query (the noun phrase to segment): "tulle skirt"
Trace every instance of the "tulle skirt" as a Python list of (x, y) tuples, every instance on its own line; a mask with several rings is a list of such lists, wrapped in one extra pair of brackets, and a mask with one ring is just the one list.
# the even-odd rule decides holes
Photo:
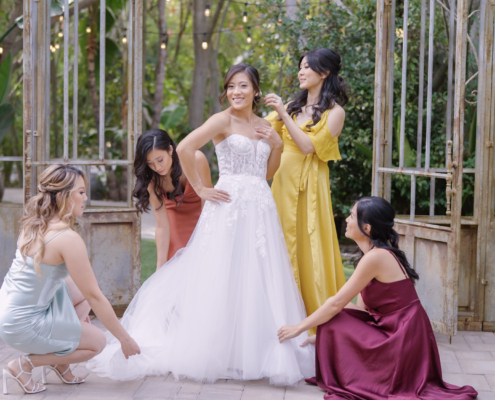
[(314, 346), (299, 347), (307, 337), (307, 333), (279, 344), (276, 331), (283, 325), (295, 325), (305, 318), (304, 306), (295, 282), (279, 219), (270, 189), (265, 180), (254, 177), (226, 177), (219, 179), (216, 188), (229, 191), (232, 202), (219, 205), (207, 202), (189, 243), (144, 283), (131, 303), (121, 321), (124, 327), (140, 346), (142, 354), (125, 359), (118, 341), (107, 331), (107, 346), (101, 354), (88, 362), (87, 367), (102, 376), (120, 380), (138, 379), (146, 375), (161, 375), (171, 372), (176, 379), (187, 378), (204, 382), (213, 382), (218, 379), (253, 380), (268, 378), (273, 385), (292, 385), (315, 374)]

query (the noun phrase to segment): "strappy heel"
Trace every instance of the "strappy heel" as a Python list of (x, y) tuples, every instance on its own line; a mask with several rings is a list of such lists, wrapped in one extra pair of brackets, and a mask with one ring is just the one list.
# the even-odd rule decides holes
[[(6, 395), (8, 394), (7, 384), (7, 380), (11, 379), (17, 382), (26, 394), (33, 394), (42, 392), (46, 390), (46, 387), (38, 383), (33, 383), (33, 390), (27, 390), (27, 386), (29, 385), (32, 380), (32, 372), (25, 372), (22, 368), (21, 358), (25, 359), (31, 366), (34, 370), (34, 366), (31, 361), (27, 356), (23, 356), (18, 358), (20, 371), (16, 377), (7, 369), (3, 369), (3, 394)], [(24, 384), (20, 381), (19, 377), (24, 374), (31, 376), (28, 381)]]
[(70, 364), (67, 369), (62, 373), (55, 367), (59, 366), (57, 365), (53, 366), (44, 366), (42, 369), (42, 383), (45, 384), (47, 383), (46, 376), (46, 369), (48, 369), (54, 371), (64, 384), (69, 384), (71, 385), (84, 383), (85, 379), (74, 376), (73, 380), (71, 381), (67, 381), (64, 377), (64, 376), (70, 369)]

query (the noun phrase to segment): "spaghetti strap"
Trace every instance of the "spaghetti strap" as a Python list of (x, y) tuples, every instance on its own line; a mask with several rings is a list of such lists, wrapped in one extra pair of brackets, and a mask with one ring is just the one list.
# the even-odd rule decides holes
[(56, 237), (62, 233), (72, 228), (67, 228), (63, 230), (58, 232), (45, 242), (45, 246), (47, 244)]
[(396, 260), (405, 276), (406, 276), (406, 278), (410, 279), (410, 278), (406, 272), (404, 268), (400, 262), (397, 257), (391, 250), (387, 249), (387, 251), (389, 251), (393, 256)]

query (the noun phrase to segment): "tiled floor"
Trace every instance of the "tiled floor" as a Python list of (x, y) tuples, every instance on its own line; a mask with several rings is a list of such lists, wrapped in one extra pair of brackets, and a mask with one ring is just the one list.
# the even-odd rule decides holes
[[(78, 399), (97, 400), (101, 399), (116, 400), (137, 399), (142, 400), (151, 399), (174, 400), (323, 400), (323, 391), (316, 387), (301, 382), (295, 387), (278, 387), (270, 386), (267, 381), (256, 381), (242, 382), (230, 380), (222, 380), (212, 384), (201, 384), (189, 380), (177, 382), (170, 376), (150, 377), (135, 381), (121, 382), (99, 377), (80, 364), (75, 370), (76, 375), (86, 377), (86, 383), (77, 386), (63, 385), (52, 373), (48, 375), (47, 391), (34, 395), (25, 395), (14, 381), (9, 381), (9, 395), (0, 398), (5, 400), (25, 398), (31, 400), (43, 399), (47, 400)], [(449, 337), (437, 334), (437, 338), (445, 381), (458, 385), (472, 385), (479, 393), (478, 400), (495, 400), (495, 333), (460, 332), (452, 340), (452, 344), (449, 344)], [(0, 368), (5, 368), (8, 361), (20, 355), (0, 341)], [(39, 367), (34, 373), (35, 381), (40, 379)]]

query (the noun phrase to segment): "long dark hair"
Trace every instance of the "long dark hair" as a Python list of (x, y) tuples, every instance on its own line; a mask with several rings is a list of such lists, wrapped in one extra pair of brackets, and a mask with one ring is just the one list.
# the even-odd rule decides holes
[(244, 63), (240, 63), (233, 66), (229, 69), (224, 79), (223, 86), (223, 92), (218, 98), (221, 105), (227, 96), (228, 85), (234, 75), (238, 73), (243, 72), (247, 74), (253, 86), (254, 91), (255, 95), (253, 101), (252, 107), (254, 113), (258, 110), (261, 97), (260, 86), (260, 78), (257, 69), (249, 65)]
[[(410, 279), (414, 282), (419, 279), (419, 275), (410, 265), (404, 252), (400, 250), (398, 245), (399, 241), (399, 235), (393, 228), (394, 225), (395, 211), (390, 203), (384, 199), (379, 197), (372, 196), (362, 198), (356, 202), (356, 206), (358, 227), (365, 236), (369, 237), (374, 248), (382, 248), (393, 252), (406, 271)], [(365, 231), (363, 226), (369, 224), (371, 228), (369, 236)], [(356, 266), (362, 256), (355, 262)]]
[[(149, 212), (150, 206), (148, 187), (151, 181), (154, 181), (154, 193), (161, 202), (159, 209), (163, 206), (163, 197), (164, 193), (168, 199), (173, 199), (177, 202), (176, 197), (183, 194), (179, 179), (182, 175), (182, 170), (176, 149), (176, 144), (170, 137), (166, 131), (159, 129), (152, 129), (142, 134), (137, 141), (136, 152), (134, 162), (134, 171), (136, 178), (136, 185), (133, 191), (133, 196), (137, 199), (136, 204), (136, 208), (138, 212)], [(165, 193), (162, 188), (162, 184), (163, 178), (149, 167), (147, 163), (147, 156), (150, 151), (155, 150), (161, 150), (170, 151), (171, 146), (173, 150), (172, 157), (171, 177), (174, 190), (169, 193)]]
[[(341, 59), (339, 54), (333, 50), (326, 48), (319, 48), (308, 51), (299, 58), (299, 70), (305, 56), (308, 64), (311, 69), (319, 74), (329, 73), (323, 83), (317, 104), (313, 105), (312, 123), (307, 125), (308, 131), (311, 126), (316, 125), (321, 119), (321, 115), (326, 111), (333, 108), (337, 104), (344, 106), (348, 101), (346, 85), (344, 78), (338, 75), (341, 68)], [(307, 106), (308, 90), (304, 89), (299, 93), (295, 99), (289, 103), (287, 111), (291, 117), (296, 116), (302, 111), (302, 107)]]

